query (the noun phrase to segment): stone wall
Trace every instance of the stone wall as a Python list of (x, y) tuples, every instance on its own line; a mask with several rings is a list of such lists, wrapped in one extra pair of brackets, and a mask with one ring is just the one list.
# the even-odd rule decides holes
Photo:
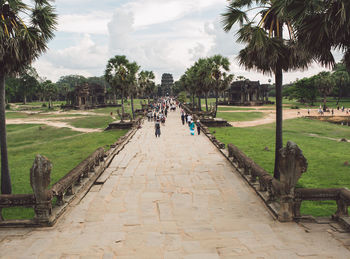
[(84, 197), (85, 194), (101, 175), (109, 165), (114, 157), (119, 153), (134, 135), (140, 126), (141, 118), (128, 133), (120, 138), (117, 142), (113, 143), (110, 150), (106, 151), (102, 148), (99, 148), (62, 178), (50, 188), (47, 187), (50, 185), (50, 176), (52, 165), (50, 161), (44, 156), (37, 155), (30, 171), (30, 177), (33, 194), (7, 195), (0, 195), (0, 215), (2, 208), (19, 207), (30, 207), (34, 209), (35, 217), (29, 220), (5, 220), (0, 216), (0, 227), (37, 227), (50, 226), (54, 225), (57, 220), (65, 211), (71, 202), (75, 199)]

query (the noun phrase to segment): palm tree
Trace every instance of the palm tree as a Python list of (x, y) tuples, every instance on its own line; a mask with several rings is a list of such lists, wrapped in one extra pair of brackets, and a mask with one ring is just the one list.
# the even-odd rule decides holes
[(105, 77), (106, 81), (110, 84), (114, 91), (115, 95), (118, 89), (121, 94), (122, 118), (121, 119), (123, 122), (123, 114), (125, 113), (124, 104), (124, 98), (126, 95), (128, 91), (128, 87), (129, 85), (127, 81), (127, 66), (129, 62), (126, 57), (127, 56), (119, 56), (117, 55), (109, 60), (106, 67), (105, 73)]
[(128, 86), (128, 93), (130, 94), (131, 102), (132, 113), (133, 119), (135, 119), (134, 104), (134, 97), (138, 94), (138, 90), (137, 77), (137, 73), (140, 67), (138, 66), (136, 62), (132, 62), (134, 63), (128, 63), (126, 67), (127, 67), (127, 74), (126, 79)]
[(229, 71), (230, 64), (229, 59), (220, 55), (215, 55), (208, 60), (211, 64), (211, 78), (213, 82), (213, 91), (214, 89), (216, 99), (215, 104), (215, 117), (216, 117), (218, 106), (218, 100), (219, 94), (222, 90), (223, 92), (222, 85), (223, 77), (225, 72)]
[(185, 71), (184, 75), (181, 76), (180, 81), (180, 82), (185, 90), (190, 94), (192, 101), (192, 109), (194, 109), (195, 96), (196, 92), (195, 75), (194, 67), (192, 66)]
[(203, 95), (204, 93), (206, 106), (206, 111), (208, 111), (208, 94), (210, 90), (210, 85), (209, 80), (211, 73), (212, 65), (209, 59), (205, 59), (201, 58), (194, 64), (195, 76), (196, 86), (198, 98), (198, 100), (199, 112), (201, 109), (201, 95)]
[(150, 97), (153, 93), (155, 88), (155, 84), (154, 82), (155, 76), (153, 72), (154, 71), (141, 71), (138, 78), (139, 84), (144, 94), (146, 95), (148, 100), (148, 104), (150, 104)]
[[(279, 174), (277, 166), (279, 151), (283, 146), (282, 131), (282, 91), (283, 71), (299, 68), (305, 68), (311, 60), (309, 53), (304, 51), (295, 41), (293, 29), (288, 19), (288, 15), (283, 8), (278, 9), (274, 6), (275, 0), (231, 0), (226, 12), (223, 16), (224, 31), (230, 31), (235, 23), (240, 25), (238, 41), (246, 44), (246, 46), (239, 54), (239, 63), (249, 69), (256, 69), (261, 72), (275, 75), (276, 99), (276, 129), (275, 156), (274, 177), (279, 180)], [(283, 39), (283, 29), (285, 25), (289, 29), (290, 40)], [(259, 10), (252, 20), (249, 19), (248, 13), (254, 10)], [(261, 19), (257, 24), (255, 20), (258, 17)], [(252, 7), (254, 2), (255, 7)]]
[(329, 1), (317, 0), (313, 1), (291, 0), (276, 0), (274, 4), (276, 9), (280, 10), (284, 10), (288, 12), (291, 22), (296, 31), (295, 35), (298, 40), (308, 52), (312, 53), (314, 57), (324, 65), (334, 65), (335, 61), (331, 51), (332, 48), (337, 48), (343, 50), (344, 55), (343, 60), (347, 68), (350, 73), (350, 17), (349, 13), (350, 7), (350, 1), (346, 0), (337, 0)]
[(47, 44), (54, 36), (54, 32), (56, 24), (56, 15), (52, 6), (47, 0), (34, 0), (34, 5), (30, 6), (19, 0), (10, 0), (6, 1), (0, 1), (0, 93), (0, 132), (1, 154), (1, 193), (9, 195), (12, 191), (8, 162), (5, 117), (5, 78), (9, 75), (20, 71), (47, 50)]

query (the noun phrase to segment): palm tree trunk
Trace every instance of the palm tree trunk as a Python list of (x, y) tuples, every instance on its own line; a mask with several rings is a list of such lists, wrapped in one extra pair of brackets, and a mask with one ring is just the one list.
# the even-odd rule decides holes
[(124, 97), (122, 92), (121, 97), (121, 105), (122, 109), (121, 122), (125, 121), (123, 119), (123, 117), (125, 112), (124, 107)]
[(195, 98), (193, 93), (192, 96), (192, 112), (194, 110)]
[(206, 110), (208, 113), (208, 95), (206, 92), (205, 97)]
[(280, 177), (280, 173), (278, 169), (279, 155), (279, 150), (283, 147), (282, 126), (283, 119), (282, 100), (282, 84), (283, 76), (281, 67), (278, 64), (277, 67), (275, 74), (276, 92), (276, 124), (275, 155), (274, 174), (274, 178), (278, 179), (279, 181)]
[(113, 92), (113, 104), (116, 104), (116, 90), (114, 87)]
[(326, 104), (327, 100), (325, 99), (327, 99), (327, 95), (325, 93), (323, 100), (323, 109), (324, 113), (326, 110)]
[(198, 97), (198, 111), (201, 111), (201, 98), (199, 94)]
[(26, 94), (24, 94), (23, 99), (23, 104), (26, 105), (27, 103), (27, 98)]
[(216, 94), (215, 109), (215, 116), (214, 116), (216, 119), (218, 107), (218, 100), (219, 94), (217, 90), (216, 90), (215, 94)]
[(0, 135), (1, 157), (1, 193), (4, 194), (11, 194), (12, 192), (10, 175), (8, 161), (7, 144), (6, 131), (5, 108), (5, 75), (2, 73), (0, 73)]
[(134, 104), (133, 100), (134, 102), (134, 98), (132, 94), (131, 96), (131, 103), (132, 115), (133, 121), (135, 119)]

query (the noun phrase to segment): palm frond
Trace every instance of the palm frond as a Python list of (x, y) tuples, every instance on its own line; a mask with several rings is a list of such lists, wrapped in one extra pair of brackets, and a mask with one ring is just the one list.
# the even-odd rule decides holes
[(246, 22), (249, 22), (249, 19), (246, 13), (236, 8), (228, 7), (225, 13), (222, 14), (223, 18), (222, 20), (222, 24), (224, 25), (223, 29), (227, 32), (231, 30), (233, 25), (237, 23), (237, 22), (241, 25)]

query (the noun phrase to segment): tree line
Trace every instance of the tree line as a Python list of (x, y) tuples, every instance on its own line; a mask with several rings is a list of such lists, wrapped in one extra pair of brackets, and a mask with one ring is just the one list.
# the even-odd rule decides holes
[(134, 103), (134, 99), (138, 96), (146, 96), (148, 100), (148, 104), (150, 101), (150, 97), (153, 96), (156, 89), (156, 86), (154, 81), (155, 77), (153, 71), (142, 70), (139, 73), (140, 67), (136, 62), (130, 62), (125, 55), (117, 55), (110, 59), (107, 64), (104, 76), (105, 80), (109, 83), (113, 92), (114, 100), (115, 100), (118, 93), (121, 97), (122, 113), (123, 115), (125, 113), (124, 104), (124, 99), (130, 96), (132, 113), (133, 118), (135, 118)]
[(343, 62), (335, 64), (333, 71), (321, 72), (316, 75), (307, 78), (303, 78), (292, 83), (288, 85), (284, 86), (283, 93), (284, 96), (290, 99), (295, 99), (302, 103), (307, 103), (313, 106), (319, 96), (323, 99), (323, 109), (326, 110), (327, 106), (327, 97), (334, 97), (337, 101), (336, 105), (338, 105), (342, 98), (350, 97), (350, 76), (346, 68), (345, 64)]
[[(184, 90), (191, 96), (192, 102), (192, 109), (196, 106), (199, 111), (201, 111), (201, 97), (205, 96), (204, 97), (205, 101), (206, 111), (208, 111), (208, 97), (210, 93), (214, 94), (216, 100), (215, 105), (215, 115), (216, 117), (218, 102), (219, 94), (225, 91), (231, 84), (234, 78), (234, 75), (229, 73), (230, 69), (230, 64), (229, 59), (220, 55), (214, 55), (214, 56), (205, 58), (201, 58), (197, 61), (189, 68), (185, 72), (175, 84), (175, 90), (176, 92)], [(199, 104), (195, 105), (195, 98), (196, 96)]]

